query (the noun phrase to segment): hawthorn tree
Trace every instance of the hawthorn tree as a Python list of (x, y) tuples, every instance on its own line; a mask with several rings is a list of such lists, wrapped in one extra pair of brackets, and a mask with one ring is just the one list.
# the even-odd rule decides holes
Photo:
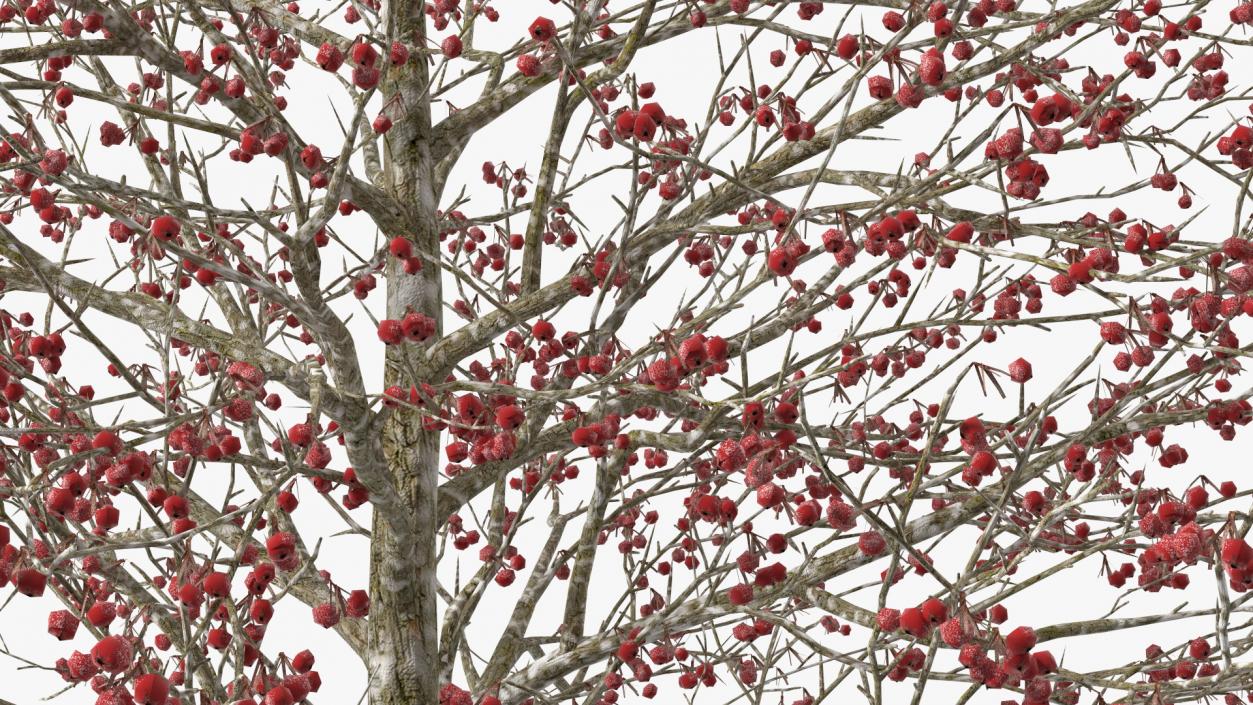
[[(34, 608), (48, 634), (3, 633), (8, 656), (64, 685), (67, 701), (115, 705), (287, 705), (322, 701), (457, 705), (670, 701), (1127, 703), (1240, 702), (1253, 680), (1247, 458), (1232, 450), (1253, 414), (1240, 375), (1253, 285), (1248, 196), (1253, 164), (1248, 94), (1223, 68), (1248, 62), (1253, 2), (965, 0), (847, 2), (730, 0), (566, 3), (6, 0), (0, 5), (0, 318), (0, 584), (10, 585), (0, 626)], [(303, 649), (278, 648), (266, 628), (287, 617), (315, 627)], [(335, 638), (361, 659), (369, 683), (342, 683), (349, 669), (319, 656)]]

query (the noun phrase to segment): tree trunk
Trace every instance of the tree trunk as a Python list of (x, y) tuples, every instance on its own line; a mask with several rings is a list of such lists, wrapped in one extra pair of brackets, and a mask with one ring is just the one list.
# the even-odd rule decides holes
[(384, 444), (388, 462), (403, 498), (414, 508), (406, 523), (375, 515), (371, 552), (370, 591), (372, 598), (369, 632), (370, 705), (436, 704), (438, 691), (436, 658), (438, 643), (436, 612), (435, 496), (438, 455), (438, 435), (421, 430), (420, 414), (408, 411), (393, 414), (386, 423)]
[[(385, 455), (392, 477), (408, 510), (407, 516), (386, 516), (376, 510), (372, 529), (370, 589), (372, 601), (369, 630), (370, 705), (433, 705), (438, 702), (438, 650), (436, 533), (441, 520), (436, 510), (440, 450), (438, 432), (423, 431), (421, 412), (411, 408), (390, 409), (382, 430)], [(426, 57), (415, 54), (403, 66), (390, 66), (386, 56), (382, 93), (384, 110), (394, 121), (386, 140), (385, 173), (392, 195), (409, 209), (409, 233), (383, 233), (387, 238), (403, 235), (413, 238), (415, 253), (438, 257), (437, 195), (429, 141), (431, 118), (427, 87), (429, 73)], [(435, 320), (435, 339), (442, 335), (440, 267), (426, 260), (420, 274), (406, 275), (398, 258), (388, 258), (386, 316), (401, 320), (409, 311), (424, 314)], [(386, 11), (388, 39), (419, 47), (424, 43), (424, 19), (422, 2), (390, 2)], [(406, 390), (422, 380), (413, 379), (423, 348), (415, 346), (389, 346), (386, 353), (385, 386), (399, 385)]]

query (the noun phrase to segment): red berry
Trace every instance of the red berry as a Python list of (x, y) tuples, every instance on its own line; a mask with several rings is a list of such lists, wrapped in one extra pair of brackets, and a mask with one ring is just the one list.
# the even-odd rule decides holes
[(149, 673), (138, 676), (135, 680), (133, 688), (134, 698), (137, 705), (165, 705), (170, 691), (168, 679), (159, 674)]
[(270, 689), (265, 694), (264, 705), (293, 705), (295, 701), (290, 690), (286, 687), (281, 685)]
[(539, 17), (529, 26), (529, 34), (535, 41), (542, 42), (548, 42), (556, 36), (556, 29), (553, 21), (544, 17)]
[(333, 603), (319, 603), (313, 607), (312, 612), (313, 621), (320, 626), (328, 629), (338, 624), (340, 620), (340, 616), (338, 608)]
[(1025, 359), (1020, 357), (1009, 364), (1008, 371), (1010, 379), (1016, 383), (1020, 384), (1024, 384), (1032, 378), (1033, 372), (1031, 363)]
[(169, 215), (162, 215), (153, 219), (149, 227), (150, 236), (159, 241), (166, 242), (171, 241), (178, 237), (181, 231), (181, 226), (177, 219)]
[(864, 555), (872, 557), (882, 554), (886, 547), (886, 542), (882, 535), (877, 532), (872, 530), (865, 533), (860, 536), (858, 542), (858, 548)]
[(931, 630), (931, 625), (920, 609), (916, 608), (905, 608), (900, 615), (900, 627), (913, 637), (919, 639), (923, 638)]
[(36, 569), (32, 568), (24, 568), (19, 570), (14, 574), (13, 579), (14, 584), (18, 592), (29, 597), (38, 597), (43, 595), (47, 581), (47, 576)]
[(285, 562), (294, 555), (296, 548), (296, 542), (294, 536), (285, 532), (280, 532), (270, 535), (266, 542), (266, 550), (269, 557), (277, 563)]
[(729, 601), (734, 605), (745, 605), (752, 601), (754, 594), (752, 586), (748, 584), (740, 584), (730, 588), (727, 593)]
[(936, 625), (945, 621), (948, 617), (948, 613), (947, 608), (943, 602), (937, 598), (932, 597), (927, 600), (920, 606), (920, 610), (929, 623)]
[(1005, 638), (1005, 642), (1006, 648), (1010, 654), (1024, 654), (1029, 652), (1037, 643), (1037, 638), (1036, 634), (1032, 628), (1025, 626), (1021, 626), (1010, 632)]
[(101, 670), (114, 674), (124, 671), (131, 665), (133, 657), (133, 648), (129, 640), (124, 637), (116, 635), (111, 635), (103, 638), (92, 648), (91, 655), (96, 664)]
[(777, 276), (785, 277), (791, 275), (797, 266), (797, 262), (794, 256), (785, 248), (776, 248), (769, 253), (768, 260), (768, 268)]

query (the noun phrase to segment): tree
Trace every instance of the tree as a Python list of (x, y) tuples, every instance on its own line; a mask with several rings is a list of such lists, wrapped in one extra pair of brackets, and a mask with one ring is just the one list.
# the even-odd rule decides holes
[[(326, 640), (338, 637), (366, 664), (371, 705), (719, 700), (808, 704), (831, 696), (871, 701), (1186, 702), (1219, 695), (1237, 703), (1250, 672), (1248, 500), (1221, 459), (1253, 412), (1234, 382), (1250, 349), (1237, 335), (1253, 308), (1253, 251), (1245, 199), (1253, 170), (1247, 89), (1231, 87), (1223, 62), (1246, 59), (1253, 4), (963, 1), (952, 4), (716, 1), (495, 7), (492, 3), (356, 1), (315, 8), (262, 0), (0, 3), (0, 88), (7, 134), (0, 143), (2, 584), (11, 583), (10, 605), (48, 606), (45, 642), (64, 641), (52, 670), (80, 703), (311, 703), (341, 669), (316, 657)], [(265, 632), (277, 614), (329, 629), (300, 651), (276, 648)], [(369, 579), (354, 583), (322, 554), (323, 543), (357, 547)], [(35, 664), (35, 650), (5, 636), (9, 655)], [(1129, 630), (1157, 624), (1162, 646)]]

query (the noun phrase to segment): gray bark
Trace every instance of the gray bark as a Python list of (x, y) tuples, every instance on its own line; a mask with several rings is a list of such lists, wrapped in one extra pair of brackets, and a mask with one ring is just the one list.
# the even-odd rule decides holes
[[(371, 705), (393, 705), (437, 702), (439, 688), (437, 663), (438, 642), (435, 538), (440, 521), (436, 508), (440, 448), (438, 433), (422, 431), (420, 410), (399, 407), (383, 417), (383, 443), (389, 474), (399, 491), (403, 512), (396, 516), (375, 509), (371, 550), (370, 589), (373, 603), (369, 623), (369, 692)], [(427, 58), (416, 53), (405, 66), (389, 66), (382, 82), (383, 102), (395, 122), (386, 139), (385, 185), (397, 202), (405, 205), (407, 233), (385, 233), (412, 237), (416, 253), (435, 257), (439, 243), (435, 219), (437, 197), (428, 137), (431, 127)], [(434, 318), (439, 336), (441, 291), (440, 268), (430, 261), (418, 275), (406, 275), (394, 257), (387, 264), (387, 317), (398, 320), (411, 310)], [(388, 40), (421, 46), (425, 32), (422, 3), (398, 2), (386, 6)], [(411, 381), (416, 355), (405, 346), (388, 348), (384, 380), (387, 386)]]

